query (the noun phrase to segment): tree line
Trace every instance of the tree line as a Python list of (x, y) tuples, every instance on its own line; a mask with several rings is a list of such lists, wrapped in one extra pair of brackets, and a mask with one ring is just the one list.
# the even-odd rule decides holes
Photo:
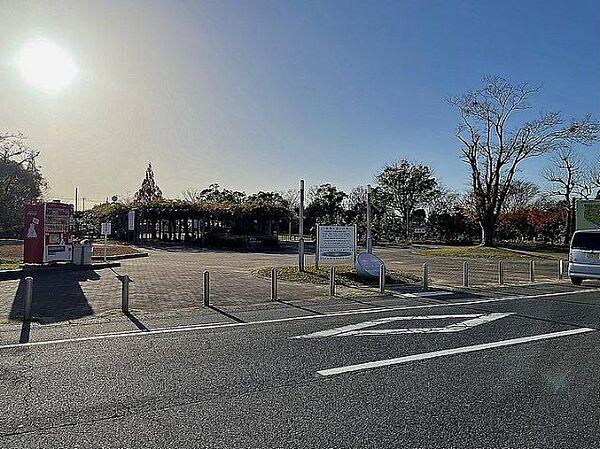
[[(600, 185), (599, 164), (587, 168), (578, 154), (579, 150), (598, 141), (600, 124), (588, 115), (580, 119), (565, 120), (559, 112), (534, 112), (531, 102), (540, 89), (527, 83), (513, 83), (501, 77), (487, 77), (479, 88), (447, 100), (458, 112), (459, 122), (456, 132), (459, 157), (469, 166), (471, 187), (465, 192), (453, 192), (444, 187), (428, 165), (405, 159), (386, 165), (374, 176), (372, 202), (373, 234), (375, 239), (382, 241), (410, 239), (420, 234), (436, 240), (474, 242), (493, 246), (500, 240), (542, 240), (556, 243), (560, 235), (566, 242), (574, 229), (573, 199), (594, 197)], [(298, 191), (247, 193), (225, 189), (214, 183), (203, 190), (187, 189), (179, 199), (164, 199), (150, 165), (140, 188), (130, 203), (116, 202), (100, 205), (80, 217), (83, 228), (96, 226), (99, 220), (118, 219), (125, 224), (123, 212), (134, 207), (138, 210), (150, 238), (189, 240), (216, 233), (233, 234), (257, 234), (290, 233), (297, 228)], [(35, 163), (38, 153), (27, 148), (22, 135), (2, 134), (0, 138), (0, 234), (19, 234), (23, 204), (42, 196), (45, 183)], [(357, 224), (362, 235), (366, 219), (366, 188), (360, 185), (347, 193), (330, 184), (321, 184), (308, 189), (305, 228), (312, 233), (317, 224)], [(545, 190), (519, 177), (522, 163), (547, 154), (553, 155), (543, 173), (550, 188)]]

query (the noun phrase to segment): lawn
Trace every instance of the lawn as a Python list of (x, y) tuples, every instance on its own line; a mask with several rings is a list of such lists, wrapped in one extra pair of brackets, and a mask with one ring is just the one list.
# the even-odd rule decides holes
[[(321, 266), (317, 269), (312, 265), (307, 265), (304, 272), (299, 272), (297, 266), (282, 266), (276, 267), (279, 280), (284, 280), (293, 282), (317, 284), (327, 284), (329, 281), (330, 266)], [(352, 266), (348, 265), (336, 266), (336, 284), (352, 287), (377, 286), (379, 282), (377, 278), (366, 279), (360, 276)], [(387, 270), (386, 279), (386, 284), (412, 284), (420, 281), (419, 277), (408, 273), (404, 273), (394, 270)], [(270, 278), (272, 267), (263, 267), (255, 271), (255, 274), (261, 277)]]
[(567, 253), (557, 252), (550, 252), (538, 250), (523, 250), (495, 247), (463, 246), (441, 246), (429, 248), (418, 248), (416, 252), (420, 255), (426, 256), (460, 258), (487, 259), (509, 259), (513, 260), (526, 259), (542, 259), (557, 260), (567, 258)]
[(9, 258), (0, 258), (0, 270), (9, 270), (18, 269), (19, 267), (19, 261), (15, 259)]

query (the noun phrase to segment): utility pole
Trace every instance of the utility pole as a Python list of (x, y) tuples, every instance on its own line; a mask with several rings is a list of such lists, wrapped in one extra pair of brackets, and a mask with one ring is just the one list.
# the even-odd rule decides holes
[(75, 204), (74, 211), (77, 212), (78, 210), (78, 187), (75, 187)]
[(371, 221), (371, 203), (372, 189), (370, 183), (367, 187), (366, 210), (366, 219), (367, 223), (366, 228), (366, 249), (367, 253), (372, 254), (372, 244)]
[(82, 198), (82, 212), (86, 211), (85, 210), (85, 198)]
[(305, 266), (304, 263), (304, 233), (303, 225), (304, 215), (304, 180), (300, 180), (300, 187), (299, 210), (299, 244), (298, 248), (299, 250), (299, 254), (298, 267), (299, 271), (304, 271)]

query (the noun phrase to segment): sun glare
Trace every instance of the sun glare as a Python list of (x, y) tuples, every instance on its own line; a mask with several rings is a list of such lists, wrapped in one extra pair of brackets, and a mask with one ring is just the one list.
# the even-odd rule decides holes
[(77, 67), (65, 49), (54, 43), (43, 39), (28, 42), (21, 48), (17, 57), (17, 62), (22, 78), (33, 87), (47, 94), (53, 94), (62, 90), (70, 84), (76, 75), (77, 71)]

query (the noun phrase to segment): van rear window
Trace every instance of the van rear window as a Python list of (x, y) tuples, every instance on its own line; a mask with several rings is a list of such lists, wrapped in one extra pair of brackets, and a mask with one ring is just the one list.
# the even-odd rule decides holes
[(575, 233), (572, 242), (571, 246), (573, 249), (592, 250), (600, 250), (600, 233)]

